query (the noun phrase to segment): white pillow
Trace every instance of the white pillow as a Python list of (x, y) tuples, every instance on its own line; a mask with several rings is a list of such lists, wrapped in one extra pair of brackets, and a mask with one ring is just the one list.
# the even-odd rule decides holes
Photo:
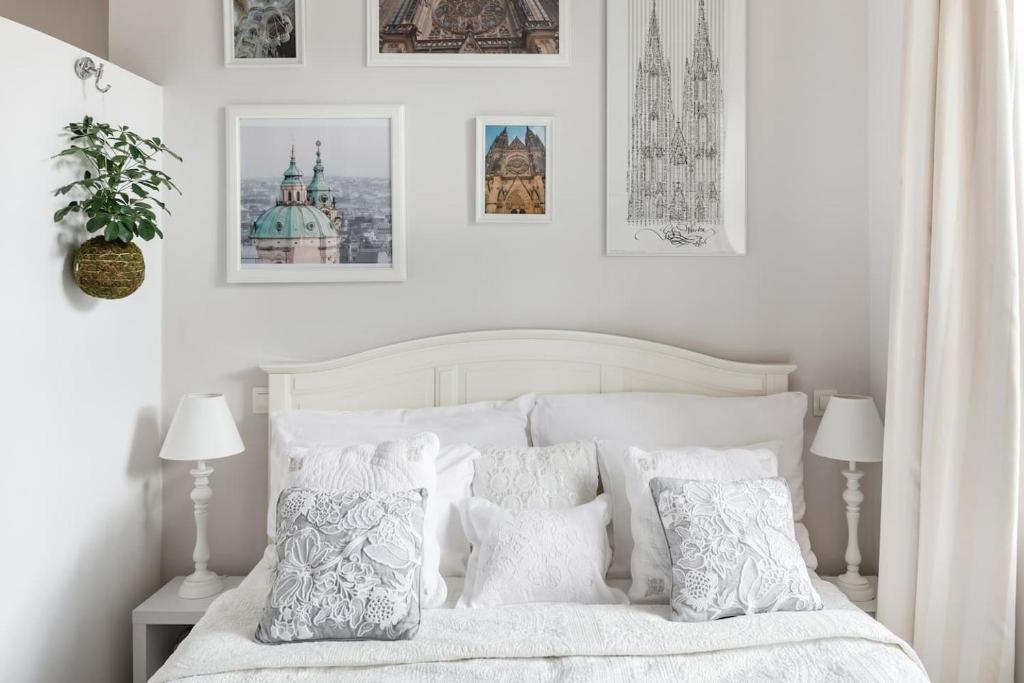
[(472, 484), (472, 494), (510, 510), (571, 508), (591, 501), (597, 496), (598, 470), (595, 444), (591, 440), (545, 447), (521, 448), (482, 448), (480, 459), (476, 461)]
[(480, 456), (480, 452), (475, 448), (467, 444), (459, 444), (442, 447), (438, 456), (437, 465), (438, 490), (434, 500), (438, 513), (437, 526), (438, 542), (440, 549), (440, 571), (442, 576), (464, 576), (470, 552), (470, 545), (463, 529), (458, 510), (458, 503), (471, 495), (471, 486), (474, 474), (474, 463)]
[[(540, 446), (589, 439), (616, 441), (617, 449), (608, 444), (599, 444), (598, 458), (604, 490), (611, 496), (613, 509), (614, 557), (608, 576), (615, 578), (628, 577), (631, 543), (628, 539), (630, 519), (624, 492), (616, 484), (621, 481), (621, 461), (630, 446), (653, 450), (690, 446), (729, 447), (779, 440), (784, 442), (778, 454), (779, 474), (786, 479), (791, 491), (795, 522), (801, 520), (805, 511), (802, 462), (804, 426), (807, 398), (803, 393), (793, 392), (753, 397), (716, 397), (662, 393), (625, 392), (606, 394), (539, 395), (529, 417), (533, 445)], [(803, 524), (796, 524), (796, 531), (807, 567), (814, 568), (818, 565)]]
[(448, 503), (438, 496), (437, 465), (439, 442), (435, 434), (425, 433), (408, 440), (340, 447), (318, 445), (310, 447), (295, 447), (292, 452), (292, 468), (286, 479), (285, 488), (296, 487), (326, 490), (332, 492), (348, 490), (367, 490), (385, 493), (394, 493), (415, 489), (427, 489), (427, 502), (423, 521), (422, 602), (423, 607), (436, 607), (444, 604), (447, 594), (446, 585), (439, 571), (440, 550), (437, 531), (440, 508)]
[(457, 444), (470, 444), (474, 446), (528, 446), (528, 414), (534, 400), (534, 395), (527, 395), (513, 401), (494, 401), (455, 406), (399, 410), (379, 410), (350, 412), (301, 410), (275, 412), (271, 417), (270, 468), (270, 500), (268, 508), (267, 533), (273, 538), (274, 532), (277, 500), (288, 465), (288, 446), (294, 442), (344, 446), (408, 438), (423, 432), (436, 433), (442, 447)]
[(537, 602), (566, 602), (588, 604), (617, 604), (626, 602), (625, 594), (606, 585), (604, 577), (610, 558), (606, 529), (611, 516), (605, 496), (600, 496), (589, 503), (569, 509), (509, 511), (481, 498), (469, 498), (460, 505), (463, 523), (473, 548), (468, 567), (463, 593), (456, 606), (473, 608)]
[[(709, 480), (723, 482), (777, 477), (777, 460), (772, 448), (766, 447), (746, 449), (711, 449), (698, 447), (650, 452), (635, 448), (630, 448), (624, 462), (624, 488), (630, 507), (633, 548), (631, 558), (631, 571), (632, 581), (628, 596), (632, 602), (660, 603), (667, 604), (671, 595), (672, 579), (670, 555), (660, 514), (651, 492), (650, 481), (656, 477), (666, 477), (679, 480)], [(774, 442), (776, 449), (781, 442)]]

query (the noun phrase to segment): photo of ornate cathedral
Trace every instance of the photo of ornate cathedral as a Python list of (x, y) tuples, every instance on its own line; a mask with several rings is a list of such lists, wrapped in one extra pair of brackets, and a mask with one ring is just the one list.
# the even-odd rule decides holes
[[(389, 152), (378, 144), (387, 138), (386, 128), (359, 126), (353, 128), (317, 127), (311, 121), (300, 121), (294, 126), (243, 128), (243, 140), (250, 143), (243, 148), (239, 203), (241, 266), (294, 265), (389, 265), (392, 261), (391, 190), (387, 169)], [(312, 176), (304, 174), (302, 159), (312, 162)], [(289, 138), (299, 142), (280, 143)]]
[(547, 142), (550, 127), (542, 125), (529, 125), (483, 124), (481, 132), (484, 137), (481, 148), (487, 151), (479, 163), (483, 164), (483, 183), (481, 203), (483, 216), (502, 216), (544, 217), (548, 214), (547, 165)]
[(304, 183), (302, 171), (297, 168), (294, 145), (291, 150), (290, 163), (283, 175), (279, 196), (274, 206), (265, 210), (252, 224), (248, 232), (248, 240), (254, 249), (257, 263), (266, 264), (336, 264), (340, 262), (343, 232), (342, 223), (332, 191), (325, 177), (320, 148), (321, 142), (317, 141), (314, 175), (308, 186)]
[(560, 50), (559, 29), (559, 0), (379, 0), (379, 54), (487, 54), (500, 55), (531, 54), (558, 55)]
[(713, 47), (704, 0), (679, 3), (693, 6), (692, 48), (682, 63), (673, 64), (666, 53), (679, 53), (679, 44), (665, 45), (658, 12), (658, 0), (651, 0), (646, 38), (636, 63), (629, 134), (627, 189), (627, 221), (637, 231), (651, 232), (668, 242), (679, 246), (704, 247), (723, 225), (722, 188), (723, 176), (724, 102), (720, 61)]

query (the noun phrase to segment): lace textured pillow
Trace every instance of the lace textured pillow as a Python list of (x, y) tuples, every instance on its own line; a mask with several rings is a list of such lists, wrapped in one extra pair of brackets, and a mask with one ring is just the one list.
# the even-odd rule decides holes
[(436, 607), (444, 604), (447, 592), (446, 585), (439, 571), (441, 550), (438, 528), (446, 519), (447, 506), (438, 493), (438, 473), (439, 441), (433, 433), (424, 433), (403, 440), (338, 447), (319, 444), (293, 444), (290, 449), (290, 471), (286, 479), (286, 488), (293, 487), (337, 491), (352, 489), (391, 492), (425, 488), (429, 499), (424, 521), (423, 607)]
[(481, 456), (475, 463), (475, 472), (472, 485), (473, 495), (490, 501), (503, 508), (516, 511), (531, 509), (561, 509), (574, 507), (592, 501), (597, 496), (598, 472), (595, 444), (591, 442), (576, 442), (545, 447), (529, 448), (487, 448), (481, 450)]
[(629, 505), (633, 545), (630, 563), (632, 581), (629, 593), (630, 600), (635, 603), (669, 603), (672, 580), (670, 557), (662, 524), (655, 502), (651, 497), (650, 480), (658, 476), (683, 480), (703, 480), (730, 481), (774, 477), (778, 475), (777, 463), (772, 446), (777, 449), (781, 441), (767, 446), (752, 446), (744, 448), (718, 449), (694, 447), (648, 452), (631, 447), (622, 463), (622, 487)]
[(419, 599), (423, 541), (423, 522), (426, 493), (423, 489), (389, 493), (361, 490), (334, 492), (303, 488), (290, 488), (281, 493), (278, 503), (278, 532), (276, 543), (278, 561), (271, 578), (271, 589), (255, 637), (261, 643), (280, 643), (315, 640), (397, 640), (413, 638), (420, 625)]
[(731, 482), (684, 480), (656, 477), (649, 485), (663, 523), (672, 563), (671, 620), (692, 622), (707, 621), (738, 615), (777, 611), (809, 611), (823, 608), (821, 598), (812, 586), (795, 537), (790, 493), (785, 479), (775, 478)]
[(513, 512), (480, 498), (469, 498), (460, 504), (463, 523), (472, 548), (463, 591), (457, 607), (482, 607), (539, 602), (562, 602), (588, 604), (611, 604), (627, 602), (622, 591), (608, 587), (604, 578), (610, 559), (607, 526), (610, 520), (610, 510), (605, 496), (598, 496), (595, 500), (580, 506), (563, 510), (529, 510)]

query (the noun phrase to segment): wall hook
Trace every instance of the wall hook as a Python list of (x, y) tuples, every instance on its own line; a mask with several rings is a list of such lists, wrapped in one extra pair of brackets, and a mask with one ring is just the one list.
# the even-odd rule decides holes
[(112, 86), (108, 84), (101, 87), (100, 82), (103, 76), (105, 66), (102, 62), (98, 66), (91, 57), (86, 56), (76, 60), (74, 66), (75, 74), (82, 80), (86, 80), (94, 76), (95, 80), (94, 83), (97, 90), (101, 93), (105, 93), (109, 91)]

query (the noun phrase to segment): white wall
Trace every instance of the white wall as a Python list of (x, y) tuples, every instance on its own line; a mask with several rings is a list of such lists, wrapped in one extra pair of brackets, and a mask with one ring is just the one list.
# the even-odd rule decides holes
[(868, 148), (869, 309), (869, 356), (870, 390), (880, 409), (884, 411), (886, 384), (888, 345), (889, 289), (892, 264), (892, 248), (898, 214), (899, 176), (899, 124), (902, 59), (903, 3), (890, 0), (869, 0), (868, 57), (868, 117), (869, 133)]
[(0, 582), (5, 592), (0, 618), (0, 679), (13, 682), (128, 681), (130, 672), (130, 610), (159, 585), (160, 473), (157, 455), (160, 426), (162, 255), (158, 244), (144, 246), (148, 275), (141, 289), (124, 301), (102, 302), (81, 294), (70, 277), (70, 251), (80, 238), (74, 230), (53, 226), (52, 215), (60, 205), (52, 190), (74, 178), (74, 169), (49, 159), (66, 143), (59, 135), (62, 126), (89, 113), (102, 120), (125, 123), (148, 135), (160, 135), (163, 105), (160, 88), (117, 67), (106, 70), (113, 89), (103, 98), (73, 75), (72, 64), (84, 51), (5, 19), (0, 19), (0, 64), (4, 64), (4, 106), (0, 107), (3, 157), (0, 174), (4, 223), (3, 266), (0, 270), (0, 348), (5, 364), (0, 401), (0, 453), (5, 467), (0, 482), (0, 514), (5, 552), (0, 567)]
[[(794, 388), (806, 391), (827, 386), (863, 394), (869, 387), (867, 4), (843, 0), (785, 0), (749, 3), (749, 255), (743, 258), (679, 259), (608, 258), (603, 256), (605, 189), (605, 4), (596, 0), (575, 0), (572, 21), (574, 61), (570, 69), (366, 69), (364, 1), (309, 0), (309, 66), (301, 69), (225, 69), (222, 64), (220, 2), (193, 3), (186, 14), (177, 4), (154, 0), (111, 0), (111, 56), (116, 62), (165, 85), (166, 138), (185, 155), (187, 172), (180, 175), (185, 198), (174, 200), (166, 245), (164, 395), (165, 417), (183, 391), (224, 391), (239, 418), (248, 453), (217, 464), (211, 526), (215, 570), (243, 573), (258, 559), (264, 539), (260, 521), (266, 505), (266, 418), (250, 414), (249, 392), (266, 381), (257, 367), (259, 360), (327, 358), (419, 336), (496, 327), (552, 327), (602, 331), (652, 339), (740, 360), (788, 360), (800, 364)], [(394, 102), (406, 104), (409, 278), (404, 284), (228, 286), (224, 271), (224, 106), (231, 103)], [(558, 214), (552, 226), (479, 226), (472, 223), (473, 116), (491, 114), (549, 114), (558, 118), (559, 137), (554, 164)], [(845, 544), (841, 464), (807, 456), (808, 526), (826, 572), (840, 568)], [(165, 468), (164, 578), (187, 570), (193, 537), (186, 465)], [(864, 482), (869, 489), (864, 537), (865, 569), (874, 568), (877, 543), (877, 467)]]

